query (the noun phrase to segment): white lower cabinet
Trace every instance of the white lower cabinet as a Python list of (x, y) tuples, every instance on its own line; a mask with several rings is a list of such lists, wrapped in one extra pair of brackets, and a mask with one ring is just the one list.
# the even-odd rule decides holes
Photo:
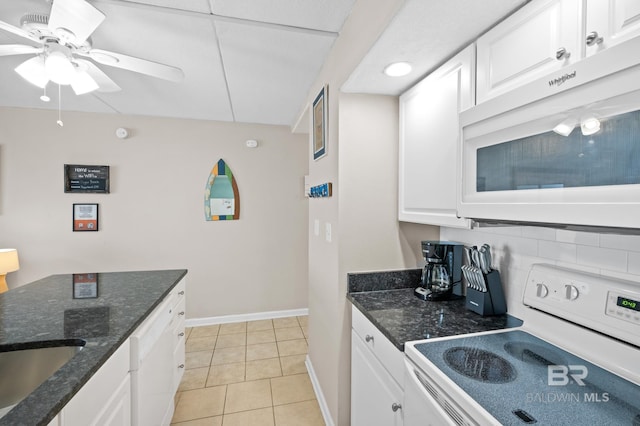
[(183, 279), (136, 330), (130, 339), (126, 340), (49, 424), (49, 426), (152, 426), (169, 425), (174, 409), (174, 396), (184, 372), (185, 352), (185, 282)]
[[(401, 369), (403, 365), (403, 353), (397, 349), (369, 322), (364, 317), (358, 310), (353, 308), (353, 321), (351, 357), (351, 426), (403, 426), (402, 402), (403, 398), (402, 380), (398, 381), (387, 368), (388, 365), (395, 373), (398, 362)], [(382, 359), (378, 358), (375, 351), (380, 348), (377, 352)], [(394, 352), (389, 353), (389, 346)]]
[(59, 413), (59, 425), (64, 426), (91, 426), (95, 425), (116, 426), (126, 426), (131, 424), (131, 392), (129, 368), (129, 357), (130, 347), (128, 339), (117, 350)]

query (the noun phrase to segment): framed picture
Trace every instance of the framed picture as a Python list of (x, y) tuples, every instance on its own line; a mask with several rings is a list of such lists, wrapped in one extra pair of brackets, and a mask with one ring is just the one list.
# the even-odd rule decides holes
[(73, 274), (73, 299), (98, 298), (98, 274), (94, 273), (85, 273), (81, 274)]
[(313, 109), (312, 113), (313, 117), (312, 130), (313, 157), (315, 161), (326, 155), (327, 149), (326, 145), (327, 131), (328, 128), (327, 121), (328, 86), (325, 85), (315, 99), (313, 103)]
[(98, 209), (98, 204), (73, 204), (73, 231), (98, 231), (99, 224)]
[(102, 165), (76, 165), (64, 164), (64, 193), (110, 193), (110, 167)]

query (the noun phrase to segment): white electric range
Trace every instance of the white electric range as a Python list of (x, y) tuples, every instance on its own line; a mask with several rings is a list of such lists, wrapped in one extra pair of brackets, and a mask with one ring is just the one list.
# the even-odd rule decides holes
[(523, 303), (531, 309), (523, 326), (519, 328), (412, 342), (406, 344), (405, 397), (403, 407), (405, 426), (424, 425), (616, 425), (640, 426), (640, 283), (636, 283), (542, 264), (532, 266), (525, 286)]

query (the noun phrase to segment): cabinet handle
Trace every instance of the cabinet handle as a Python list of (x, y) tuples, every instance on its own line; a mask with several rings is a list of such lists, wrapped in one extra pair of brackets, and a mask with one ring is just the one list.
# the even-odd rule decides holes
[(185, 313), (186, 312), (182, 311), (177, 314), (180, 316), (185, 315)]
[(186, 366), (184, 364), (180, 364), (178, 367), (178, 368), (182, 369)]
[(182, 332), (178, 334), (179, 337), (183, 337), (185, 334), (186, 333)]
[(184, 295), (185, 293), (184, 289), (183, 291), (181, 291), (177, 294), (181, 295)]
[(603, 37), (599, 36), (598, 32), (594, 31), (592, 31), (587, 35), (586, 40), (586, 45), (588, 46), (592, 46), (601, 44), (603, 41)]
[(402, 405), (397, 403), (393, 403), (391, 407), (393, 412), (397, 412), (398, 410), (402, 408)]
[(365, 337), (365, 341), (368, 342), (372, 342), (374, 339), (374, 337), (370, 335), (366, 335)]
[(565, 60), (570, 58), (571, 54), (571, 53), (567, 51), (564, 47), (560, 47), (556, 52), (556, 59), (559, 60)]

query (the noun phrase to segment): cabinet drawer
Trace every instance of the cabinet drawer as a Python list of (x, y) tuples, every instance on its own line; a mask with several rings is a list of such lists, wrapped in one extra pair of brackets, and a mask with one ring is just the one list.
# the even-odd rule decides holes
[(403, 390), (404, 387), (404, 356), (402, 351), (398, 350), (380, 330), (366, 318), (362, 312), (354, 306), (352, 306), (352, 326), (353, 330), (362, 340), (369, 349), (386, 369)]
[(185, 279), (182, 279), (171, 291), (169, 296), (171, 301), (172, 307), (176, 306), (180, 303), (184, 301), (186, 292), (186, 283)]
[(186, 368), (185, 365), (185, 338), (181, 337), (178, 342), (174, 349), (173, 359), (174, 363), (173, 367), (174, 375), (173, 381), (174, 387), (174, 392), (176, 392), (179, 386)]
[(185, 302), (183, 298), (179, 304), (173, 309), (173, 316), (171, 322), (170, 327), (172, 331), (174, 346), (174, 350), (178, 347), (181, 341), (184, 348), (185, 330)]

